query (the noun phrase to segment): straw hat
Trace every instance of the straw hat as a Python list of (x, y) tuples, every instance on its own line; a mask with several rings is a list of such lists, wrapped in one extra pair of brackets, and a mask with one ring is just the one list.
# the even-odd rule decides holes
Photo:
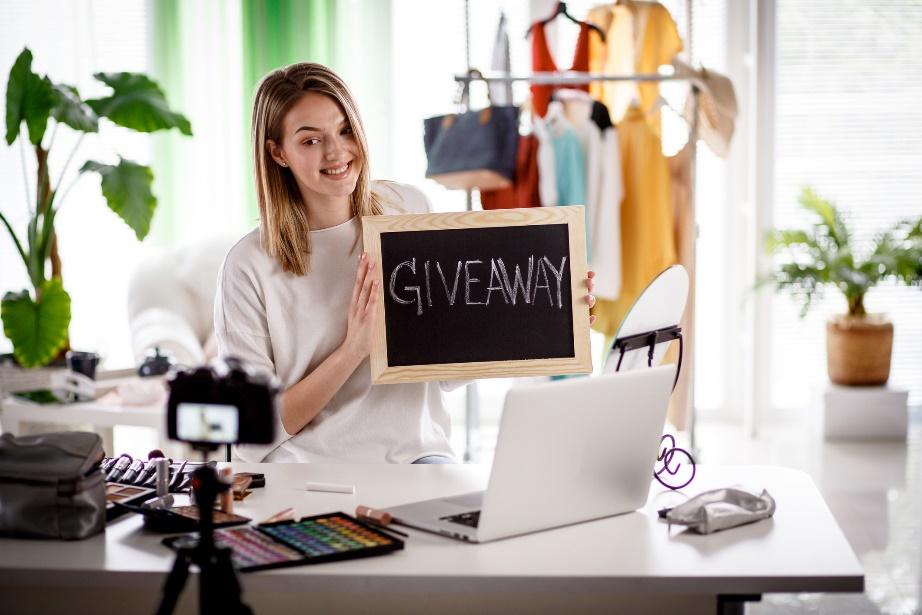
[[(719, 157), (727, 157), (734, 130), (738, 109), (733, 84), (728, 77), (704, 68), (696, 69), (689, 65), (679, 58), (675, 58), (674, 63), (676, 75), (688, 78), (692, 84), (699, 88), (698, 123), (699, 135)], [(692, 96), (687, 99), (684, 115), (691, 122)]]

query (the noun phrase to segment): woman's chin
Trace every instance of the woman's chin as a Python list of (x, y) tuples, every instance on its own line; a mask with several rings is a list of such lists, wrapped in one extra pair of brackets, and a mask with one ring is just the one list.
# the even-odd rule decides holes
[(348, 180), (338, 184), (327, 188), (324, 192), (329, 196), (343, 197), (350, 196), (355, 190), (357, 185), (357, 181), (348, 181)]
[(357, 184), (357, 179), (353, 180), (344, 180), (335, 182), (325, 181), (314, 182), (312, 185), (307, 185), (308, 193), (320, 197), (348, 197), (355, 191)]

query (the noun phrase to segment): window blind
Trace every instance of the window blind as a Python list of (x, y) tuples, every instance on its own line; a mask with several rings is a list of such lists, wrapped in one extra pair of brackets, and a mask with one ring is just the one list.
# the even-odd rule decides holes
[[(808, 3), (778, 0), (777, 11), (775, 201), (773, 211), (773, 227), (786, 228), (804, 225), (810, 218), (797, 204), (797, 195), (803, 185), (811, 185), (845, 211), (859, 255), (866, 255), (873, 236), (903, 218), (922, 214), (922, 3), (898, 0), (884, 3), (861, 0), (818, 0)], [(797, 317), (798, 309), (785, 295), (773, 297), (771, 363), (772, 405), (779, 408), (808, 406), (816, 388), (825, 382), (825, 319), (828, 314), (845, 312), (845, 304), (838, 292), (831, 288), (803, 321)], [(865, 304), (869, 312), (887, 312), (894, 322), (895, 335), (890, 384), (910, 390), (910, 404), (922, 404), (922, 291), (886, 283), (868, 293)]]

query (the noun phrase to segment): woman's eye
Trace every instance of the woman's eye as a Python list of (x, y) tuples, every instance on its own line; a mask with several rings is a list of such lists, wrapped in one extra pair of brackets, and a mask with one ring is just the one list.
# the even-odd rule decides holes
[(353, 130), (350, 128), (344, 128), (341, 133), (343, 135), (347, 135), (351, 136), (353, 134)]
[(308, 139), (303, 142), (303, 145), (314, 145), (318, 143), (319, 143), (319, 139), (313, 138), (309, 139)]

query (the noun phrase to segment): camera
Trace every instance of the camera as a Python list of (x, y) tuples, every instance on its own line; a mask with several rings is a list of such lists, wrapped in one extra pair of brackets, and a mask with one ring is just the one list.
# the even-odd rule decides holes
[(275, 436), (275, 412), (279, 388), (275, 379), (263, 375), (250, 373), (238, 358), (228, 357), (215, 366), (205, 366), (190, 370), (177, 371), (169, 382), (170, 392), (167, 410), (168, 435), (170, 439), (186, 442), (197, 448), (216, 449), (219, 445), (243, 443), (250, 444), (270, 444)]
[[(275, 436), (278, 384), (273, 378), (250, 373), (238, 358), (228, 357), (213, 367), (205, 366), (192, 370), (177, 371), (168, 382), (170, 389), (167, 411), (168, 438), (189, 443), (207, 458), (208, 451), (216, 450), (219, 446), (239, 443), (270, 444)], [(214, 467), (204, 463), (192, 473), (193, 498), (198, 510), (199, 534), (179, 546), (176, 559), (164, 585), (163, 594), (158, 613), (172, 613), (188, 577), (190, 564), (195, 563), (200, 571), (200, 612), (253, 613), (241, 600), (241, 589), (232, 564), (230, 548), (215, 543), (213, 511), (218, 495), (230, 490), (230, 484), (219, 479)]]

